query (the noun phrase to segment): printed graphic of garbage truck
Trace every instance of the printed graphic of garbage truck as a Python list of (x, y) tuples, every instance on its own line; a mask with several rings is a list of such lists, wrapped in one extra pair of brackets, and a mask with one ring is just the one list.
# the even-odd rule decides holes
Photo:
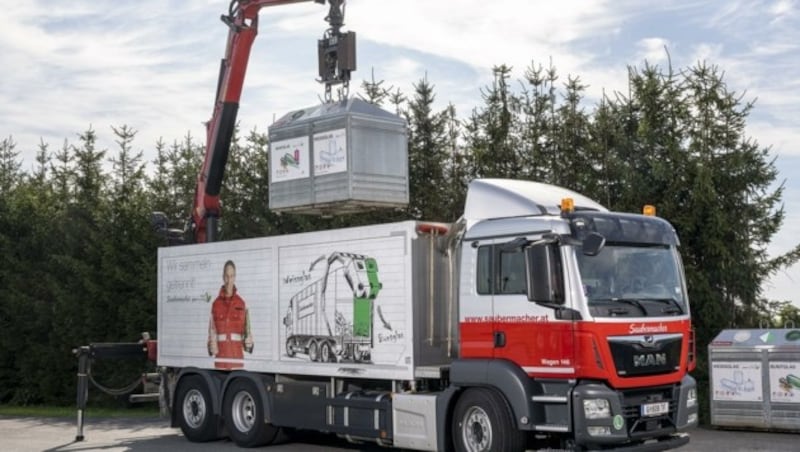
[(378, 279), (378, 267), (375, 259), (364, 255), (341, 252), (334, 252), (327, 256), (323, 255), (310, 264), (309, 272), (323, 262), (325, 266), (322, 276), (296, 293), (290, 298), (287, 312), (284, 318), (287, 357), (294, 357), (298, 354), (305, 354), (312, 362), (336, 362), (347, 361), (365, 363), (370, 362), (372, 348), (374, 344), (373, 319), (375, 311), (375, 300), (382, 286)]

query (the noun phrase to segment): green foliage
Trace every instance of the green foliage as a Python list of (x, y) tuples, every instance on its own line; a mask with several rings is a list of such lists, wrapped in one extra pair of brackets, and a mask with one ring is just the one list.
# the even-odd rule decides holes
[[(147, 200), (141, 152), (133, 153), (131, 145), (135, 132), (126, 127), (114, 129), (120, 149), (118, 156), (110, 160), (112, 171), (107, 174), (103, 165), (106, 151), (96, 149), (97, 135), (90, 129), (80, 135), (76, 146), (67, 142), (55, 156), (47, 155), (47, 145), (42, 144), (37, 155), (38, 169), (31, 175), (19, 175), (15, 189), (7, 192), (2, 205), (8, 210), (3, 217), (2, 252), (8, 271), (3, 271), (4, 294), (0, 296), (3, 324), (0, 380), (5, 388), (0, 394), (0, 403), (18, 404), (63, 403), (75, 397), (75, 358), (70, 354), (73, 347), (91, 342), (136, 340), (141, 331), (155, 330), (155, 252), (157, 245), (146, 211)], [(113, 368), (108, 376), (111, 380), (117, 377)]]
[(466, 143), (467, 154), (471, 156), (471, 168), (473, 177), (498, 178), (510, 178), (519, 177), (521, 170), (518, 135), (514, 133), (517, 126), (519, 107), (518, 98), (512, 92), (509, 81), (512, 68), (505, 65), (493, 67), (494, 83), (482, 91), (482, 96), (486, 104), (484, 108), (474, 110), (466, 125)]
[(409, 129), (408, 147), (409, 151), (409, 174), (410, 196), (409, 214), (411, 218), (441, 221), (453, 220), (441, 208), (445, 207), (444, 200), (450, 195), (449, 190), (442, 189), (449, 186), (445, 177), (447, 155), (447, 111), (436, 113), (432, 111), (435, 98), (433, 92), (434, 86), (425, 78), (413, 86), (415, 90), (414, 96), (409, 103), (405, 114)]
[(19, 175), (20, 164), (17, 157), (19, 153), (15, 150), (16, 144), (11, 136), (0, 141), (0, 191), (4, 193), (10, 191), (18, 181)]

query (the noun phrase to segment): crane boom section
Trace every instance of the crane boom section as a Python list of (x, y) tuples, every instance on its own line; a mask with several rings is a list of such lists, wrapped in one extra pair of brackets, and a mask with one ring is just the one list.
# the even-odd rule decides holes
[[(239, 106), (245, 76), (252, 46), (258, 31), (258, 16), (261, 8), (294, 3), (308, 2), (312, 0), (233, 0), (230, 5), (229, 14), (220, 17), (229, 27), (225, 56), (221, 63), (216, 96), (212, 116), (206, 126), (206, 146), (203, 164), (197, 180), (191, 223), (194, 242), (199, 243), (216, 241), (217, 222), (221, 214), (220, 198), (219, 194), (227, 161)], [(326, 0), (313, 0), (323, 4)]]

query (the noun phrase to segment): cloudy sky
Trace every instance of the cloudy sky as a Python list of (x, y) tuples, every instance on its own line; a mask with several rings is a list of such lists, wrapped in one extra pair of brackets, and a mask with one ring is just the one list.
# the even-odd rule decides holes
[[(357, 31), (359, 69), (354, 75), (354, 88), (371, 77), (410, 94), (413, 84), (426, 76), (435, 87), (439, 108), (451, 101), (463, 119), (480, 100), (480, 89), (491, 82), (491, 67), (502, 63), (513, 67), (516, 80), (532, 62), (545, 65), (552, 61), (564, 81), (567, 74), (578, 75), (588, 86), (589, 102), (606, 92), (624, 89), (628, 65), (643, 67), (644, 60), (665, 67), (667, 47), (674, 68), (684, 68), (702, 60), (724, 69), (729, 88), (757, 101), (748, 123), (748, 134), (763, 147), (770, 147), (785, 186), (784, 203), (788, 219), (769, 250), (774, 254), (789, 250), (800, 238), (800, 0), (637, 1), (631, 0), (569, 0), (561, 2), (525, 0), (347, 0), (345, 30)], [(202, 123), (210, 116), (227, 30), (218, 17), (228, 9), (228, 0), (119, 0), (112, 2), (81, 0), (4, 2), (0, 19), (0, 139), (12, 136), (28, 170), (41, 140), (55, 150), (91, 126), (98, 133), (101, 146), (115, 151), (111, 126), (128, 125), (139, 131), (134, 146), (152, 161), (154, 144), (161, 136), (168, 144), (190, 133), (200, 141), (204, 135)], [(324, 32), (326, 8), (311, 1), (262, 9), (238, 118), (243, 129), (265, 131), (269, 123), (286, 112), (318, 104), (322, 89), (316, 82), (316, 41)], [(768, 296), (800, 302), (800, 264), (777, 275), (765, 289)]]

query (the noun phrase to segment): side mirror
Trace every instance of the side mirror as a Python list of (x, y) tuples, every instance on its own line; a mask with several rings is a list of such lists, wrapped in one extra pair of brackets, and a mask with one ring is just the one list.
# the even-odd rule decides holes
[(534, 245), (527, 249), (526, 254), (527, 295), (529, 301), (552, 306), (559, 306), (565, 304), (563, 277), (559, 248), (557, 243), (543, 243)]
[(605, 237), (600, 234), (595, 232), (591, 232), (583, 241), (582, 247), (582, 251), (584, 255), (591, 256), (596, 256), (601, 251), (605, 244)]

